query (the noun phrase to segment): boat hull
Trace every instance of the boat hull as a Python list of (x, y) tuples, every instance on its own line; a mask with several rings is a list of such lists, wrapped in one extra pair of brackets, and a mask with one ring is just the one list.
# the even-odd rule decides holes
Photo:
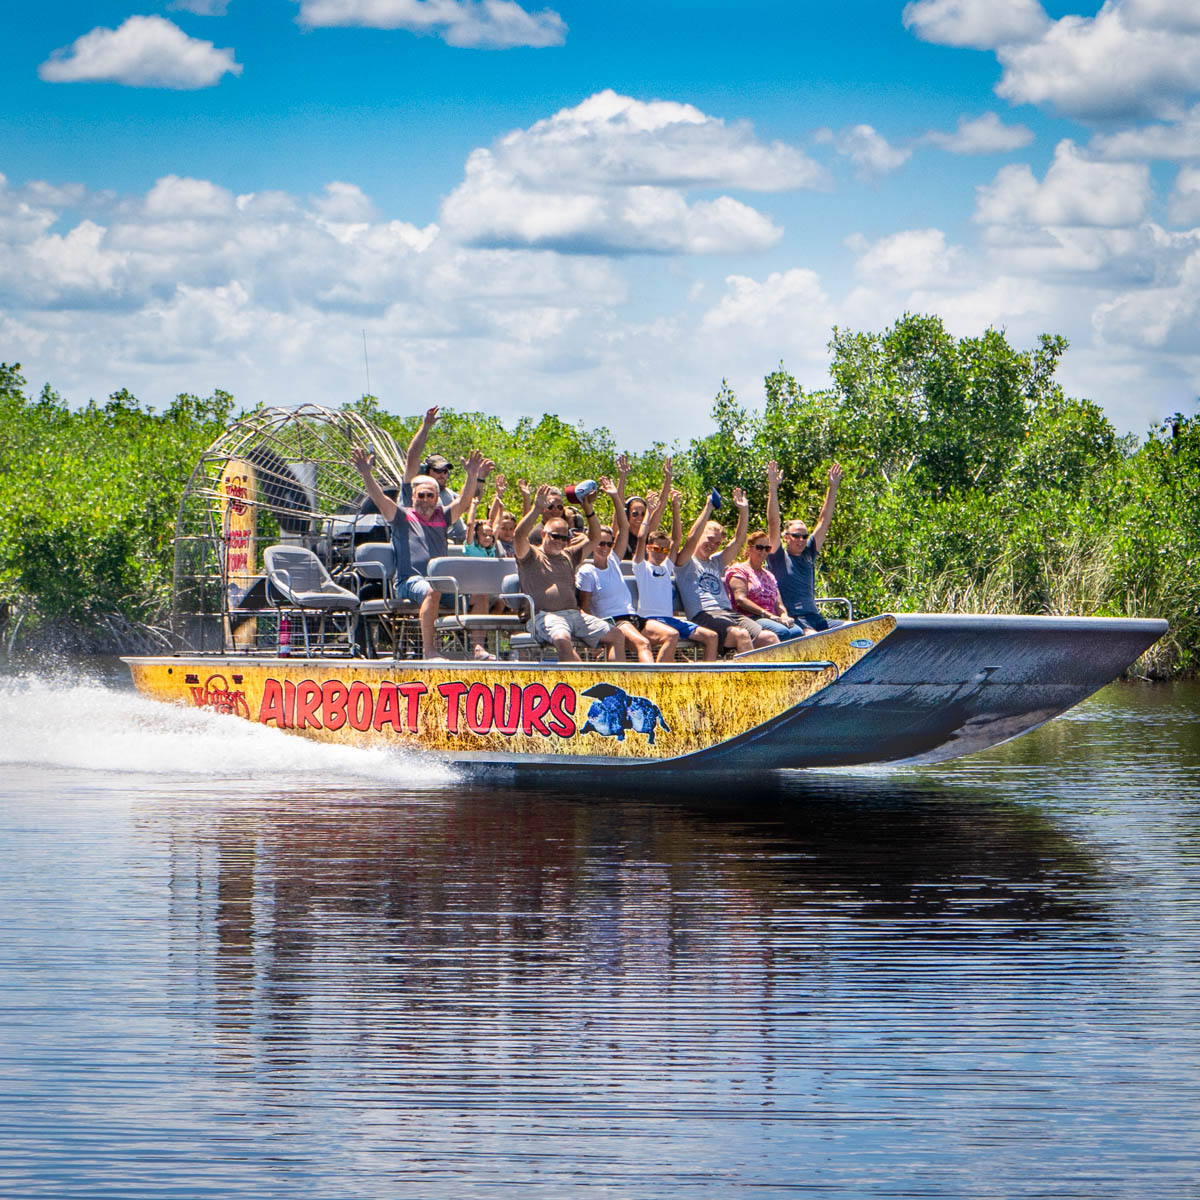
[(1064, 711), (1116, 677), (1167, 629), (1166, 622), (1150, 620), (897, 614), (880, 616), (719, 663), (666, 665), (384, 661), (193, 656), (127, 659), (139, 691), (159, 699), (220, 711), (321, 740), (425, 750), (468, 768), (549, 774), (598, 768), (659, 775), (700, 771), (720, 773), (887, 762), (931, 762), (971, 753), (1025, 732)]

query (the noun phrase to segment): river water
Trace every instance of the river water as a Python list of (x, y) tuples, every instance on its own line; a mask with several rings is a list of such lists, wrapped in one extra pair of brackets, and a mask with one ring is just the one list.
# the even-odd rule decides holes
[(349, 1198), (586, 1197), (1197, 1197), (1200, 1183), (1200, 686), (1115, 685), (1041, 731), (983, 755), (934, 768), (797, 773), (737, 797), (528, 793), (466, 783), (435, 763), (314, 744), (229, 719), (142, 701), (112, 669), (40, 683), (12, 674), (0, 684), (0, 1195), (7, 1197)]

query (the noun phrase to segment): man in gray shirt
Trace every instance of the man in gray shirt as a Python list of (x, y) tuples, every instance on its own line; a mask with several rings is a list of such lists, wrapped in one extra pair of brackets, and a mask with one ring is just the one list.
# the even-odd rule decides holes
[(717, 633), (720, 649), (740, 653), (752, 648), (775, 644), (779, 638), (749, 617), (734, 611), (731, 598), (724, 582), (724, 572), (739, 558), (748, 530), (748, 502), (741, 488), (734, 487), (732, 497), (738, 512), (738, 523), (732, 538), (722, 547), (725, 536), (724, 526), (712, 519), (712, 499), (711, 494), (676, 557), (676, 582), (688, 620)]

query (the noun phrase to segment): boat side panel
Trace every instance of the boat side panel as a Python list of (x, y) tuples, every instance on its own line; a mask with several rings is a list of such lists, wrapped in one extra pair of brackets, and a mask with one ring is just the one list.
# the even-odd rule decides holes
[(836, 667), (800, 670), (786, 665), (697, 667), (661, 671), (614, 666), (533, 666), (515, 669), (505, 664), (448, 663), (444, 665), (325, 660), (163, 659), (128, 659), (138, 691), (155, 698), (223, 712), (321, 740), (363, 744), (394, 744), (456, 756), (542, 757), (579, 756), (617, 762), (666, 761), (707, 749), (790, 710), (836, 678)]

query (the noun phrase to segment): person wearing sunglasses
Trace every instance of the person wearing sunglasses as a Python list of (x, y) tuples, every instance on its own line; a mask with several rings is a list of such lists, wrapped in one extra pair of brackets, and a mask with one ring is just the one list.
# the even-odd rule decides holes
[(783, 605), (775, 576), (767, 567), (767, 559), (771, 548), (767, 532), (761, 529), (750, 532), (746, 544), (746, 559), (730, 567), (725, 573), (724, 580), (732, 598), (735, 610), (750, 617), (764, 629), (774, 633), (781, 641), (803, 636), (807, 631), (806, 626), (792, 618)]
[(422, 475), (406, 476), (400, 490), (400, 503), (387, 496), (374, 475), (375, 453), (356, 446), (351, 455), (352, 464), (361, 476), (367, 494), (391, 528), (391, 539), (397, 557), (396, 592), (397, 598), (418, 604), (423, 659), (437, 659), (436, 621), (441, 599), (439, 591), (425, 577), (430, 559), (446, 554), (447, 530), (465, 513), (477, 479), (494, 465), (477, 450), (466, 459), (467, 489), (451, 506), (441, 506), (436, 479)]
[(741, 487), (733, 487), (732, 496), (738, 515), (737, 528), (727, 542), (724, 527), (712, 518), (714, 496), (710, 493), (676, 558), (676, 583), (689, 621), (714, 631), (718, 637), (720, 650), (737, 653), (778, 643), (778, 637), (747, 615), (736, 611), (724, 579), (725, 571), (739, 556), (748, 528), (748, 502)]
[[(433, 478), (439, 486), (439, 502), (444, 507), (451, 507), (459, 497), (449, 486), (454, 470), (452, 462), (441, 454), (433, 453), (423, 456), (429, 435), (438, 418), (439, 406), (432, 406), (426, 412), (409, 445), (406, 457), (405, 479), (415, 478), (419, 474)], [(448, 530), (448, 541), (457, 544), (463, 544), (466, 539), (466, 526), (462, 520), (458, 520)], [(486, 480), (485, 474), (470, 488), (464, 488), (464, 495), (475, 496), (475, 488)]]
[[(628, 544), (629, 526), (624, 506), (621, 502), (617, 487), (609, 477), (602, 477), (599, 482), (601, 489), (613, 503), (615, 527), (606, 525), (601, 526), (599, 539), (594, 546), (590, 562), (585, 562), (576, 573), (576, 585), (582, 610), (615, 625), (624, 635), (626, 646), (634, 651), (639, 662), (650, 664), (655, 661), (649, 638), (643, 632), (644, 622), (636, 613), (632, 595), (620, 567), (620, 557)], [(615, 660), (614, 649), (610, 645), (608, 655), (610, 662)]]
[(766, 564), (775, 577), (785, 611), (808, 633), (829, 629), (829, 623), (817, 610), (815, 592), (815, 570), (818, 557), (830, 527), (843, 470), (835, 461), (827, 472), (827, 490), (817, 523), (811, 531), (803, 520), (791, 519), (781, 527), (778, 490), (783, 474), (776, 461), (772, 459), (767, 466), (768, 500), (767, 512), (770, 549)]
[[(552, 488), (541, 484), (515, 530), (514, 545), (521, 591), (532, 597), (536, 612), (530, 630), (541, 642), (554, 645), (560, 661), (580, 662), (574, 643), (575, 637), (593, 647), (603, 644), (620, 660), (624, 657), (625, 638), (619, 627), (579, 608), (575, 585), (576, 571), (586, 554), (593, 550), (601, 538), (600, 525), (589, 499), (582, 506), (587, 522), (587, 533), (572, 535), (565, 519), (548, 511)], [(543, 527), (543, 540), (541, 547), (531, 544), (530, 532), (540, 519)]]

